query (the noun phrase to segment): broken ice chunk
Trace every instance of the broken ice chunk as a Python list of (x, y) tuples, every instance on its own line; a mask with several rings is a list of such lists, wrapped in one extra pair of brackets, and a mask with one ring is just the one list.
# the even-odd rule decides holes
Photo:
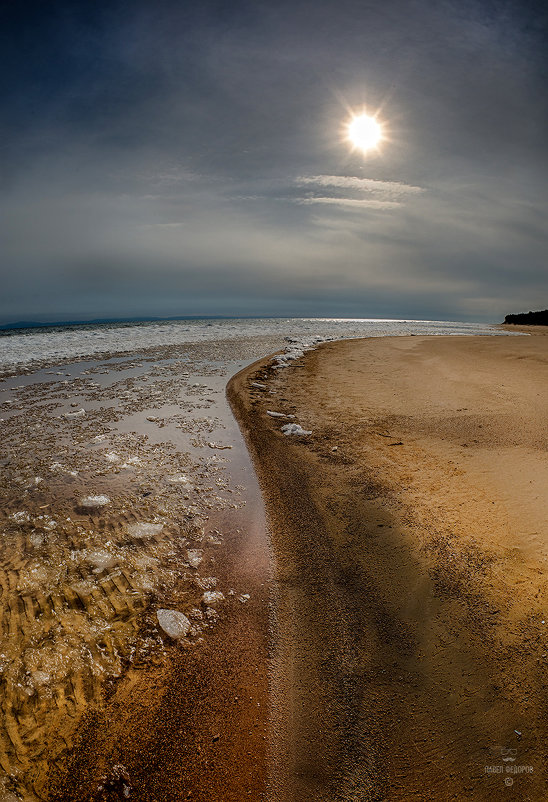
[(272, 417), (279, 418), (294, 418), (295, 416), (291, 414), (286, 414), (273, 411), (267, 410), (266, 414)]
[(173, 484), (181, 484), (186, 486), (190, 486), (191, 482), (187, 476), (183, 474), (175, 474), (177, 475), (168, 476), (166, 479), (168, 483)]
[(127, 528), (129, 533), (132, 537), (140, 539), (154, 536), (160, 533), (164, 527), (162, 523), (139, 522), (134, 524), (130, 524)]
[(80, 507), (91, 509), (98, 508), (108, 505), (110, 502), (110, 498), (106, 495), (92, 495), (84, 497), (80, 500)]
[(197, 578), (194, 583), (203, 590), (210, 590), (214, 589), (217, 585), (217, 581), (216, 577), (205, 577), (201, 578)]
[(197, 568), (201, 563), (203, 559), (203, 550), (199, 549), (188, 549), (187, 552), (187, 558), (189, 563), (192, 568)]
[(287, 436), (292, 435), (304, 436), (312, 434), (312, 431), (308, 431), (303, 429), (299, 424), (292, 423), (288, 423), (281, 427), (283, 434)]
[(156, 614), (160, 627), (166, 634), (172, 638), (177, 639), (181, 638), (187, 635), (191, 627), (191, 622), (184, 614), (176, 610), (162, 609), (158, 609)]
[(99, 573), (104, 570), (113, 566), (116, 562), (115, 558), (111, 553), (104, 549), (96, 549), (89, 552), (87, 556), (88, 561), (93, 567), (94, 573)]
[(86, 412), (83, 408), (80, 408), (79, 410), (72, 412), (65, 413), (63, 417), (67, 418), (68, 419), (72, 419), (81, 417), (85, 416)]
[(214, 605), (221, 602), (225, 600), (224, 594), (220, 591), (205, 591), (202, 598), (204, 604), (208, 605)]

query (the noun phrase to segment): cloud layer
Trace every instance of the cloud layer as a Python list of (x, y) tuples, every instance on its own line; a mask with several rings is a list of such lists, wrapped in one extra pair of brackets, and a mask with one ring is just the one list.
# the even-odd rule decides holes
[[(114, 1), (80, 8), (64, 2), (7, 9), (2, 44), (4, 95), (0, 124), (4, 147), (0, 201), (1, 277), (0, 318), (162, 314), (293, 314), (498, 319), (506, 312), (545, 306), (548, 293), (546, 265), (546, 22), (539, 7), (515, 3), (387, 1), (383, 4), (342, 0), (311, 5), (307, 2), (195, 4), (165, 0), (128, 4)], [(365, 107), (380, 114), (388, 137), (379, 152), (365, 158), (349, 149), (341, 132), (350, 110)]]

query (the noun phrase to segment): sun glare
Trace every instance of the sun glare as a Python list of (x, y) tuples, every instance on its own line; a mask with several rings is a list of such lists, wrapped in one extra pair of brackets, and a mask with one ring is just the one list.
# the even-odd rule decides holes
[(377, 147), (383, 138), (382, 126), (376, 119), (376, 118), (365, 113), (353, 116), (347, 126), (347, 137), (354, 147), (365, 153), (370, 150)]

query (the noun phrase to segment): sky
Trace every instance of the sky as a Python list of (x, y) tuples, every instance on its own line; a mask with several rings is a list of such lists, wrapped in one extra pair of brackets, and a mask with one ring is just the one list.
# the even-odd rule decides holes
[[(547, 145), (547, 11), (533, 2), (446, 0), (261, 0), (239, 1), (112, 0), (83, 3), (6, 1), (0, 9), (0, 145), (0, 321), (184, 315), (380, 317), (499, 321), (506, 313), (548, 308)], [(377, 116), (385, 138), (367, 154), (352, 147), (345, 134), (349, 118), (363, 111)]]

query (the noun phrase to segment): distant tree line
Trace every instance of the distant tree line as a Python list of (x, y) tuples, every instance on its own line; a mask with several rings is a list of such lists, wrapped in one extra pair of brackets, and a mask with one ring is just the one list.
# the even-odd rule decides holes
[(513, 314), (506, 315), (504, 322), (506, 324), (539, 325), (544, 325), (548, 326), (548, 309), (543, 311)]

